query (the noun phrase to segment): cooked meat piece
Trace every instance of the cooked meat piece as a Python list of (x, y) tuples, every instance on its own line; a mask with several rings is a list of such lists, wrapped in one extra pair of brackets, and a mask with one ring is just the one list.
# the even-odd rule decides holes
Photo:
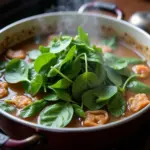
[(150, 70), (147, 66), (143, 65), (135, 65), (134, 67), (133, 65), (133, 69), (132, 67), (133, 71), (137, 74), (140, 74), (140, 77), (143, 78), (147, 78), (150, 74)]
[(8, 90), (5, 88), (0, 88), (0, 98), (2, 98), (8, 95)]
[(7, 82), (0, 82), (0, 98), (2, 98), (8, 95), (8, 88), (7, 90), (8, 86)]
[(20, 59), (24, 59), (26, 56), (26, 52), (23, 50), (14, 50), (10, 49), (6, 52), (6, 56), (11, 59), (16, 58)]
[(23, 108), (31, 104), (32, 103), (32, 99), (26, 96), (17, 96), (12, 100), (8, 102), (11, 104), (17, 105), (15, 106), (18, 108)]
[(6, 82), (0, 82), (0, 88), (6, 88), (7, 90), (8, 86), (8, 83)]
[(131, 111), (136, 112), (140, 110), (149, 104), (150, 104), (150, 100), (149, 102), (147, 95), (146, 97), (146, 94), (137, 94), (133, 97), (129, 98), (128, 102), (129, 108)]
[(95, 111), (87, 111), (86, 114), (86, 118), (84, 122), (84, 126), (89, 127), (95, 126), (102, 125), (108, 122), (109, 117), (107, 112), (103, 110), (97, 110)]

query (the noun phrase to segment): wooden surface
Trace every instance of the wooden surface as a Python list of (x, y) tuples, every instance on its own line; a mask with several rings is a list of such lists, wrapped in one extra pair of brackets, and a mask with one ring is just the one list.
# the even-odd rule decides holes
[(128, 20), (130, 16), (134, 13), (138, 11), (144, 11), (142, 10), (146, 11), (144, 10), (150, 11), (150, 0), (97, 0), (97, 1), (112, 2), (116, 4), (117, 4), (117, 5), (125, 14), (125, 20)]

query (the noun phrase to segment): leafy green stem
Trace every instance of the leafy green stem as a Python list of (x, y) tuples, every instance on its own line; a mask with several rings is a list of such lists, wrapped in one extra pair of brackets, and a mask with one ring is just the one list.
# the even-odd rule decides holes
[(24, 80), (29, 83), (30, 83), (32, 82), (28, 79)]
[(6, 103), (11, 104), (14, 102), (11, 100), (4, 100)]
[(125, 81), (125, 82), (122, 88), (123, 93), (124, 92), (126, 87), (130, 80), (136, 77), (137, 77), (141, 76), (139, 74), (135, 74), (131, 76)]
[(45, 94), (47, 92), (46, 85), (46, 84), (43, 85), (44, 89)]
[(85, 63), (85, 72), (88, 72), (88, 66), (87, 57), (86, 53), (82, 53), (76, 57), (75, 61), (81, 57), (83, 55), (84, 55)]
[(82, 53), (78, 55), (75, 59), (75, 61), (79, 59), (80, 57), (84, 55), (84, 53)]
[(88, 68), (87, 57), (86, 53), (83, 53), (85, 58), (85, 72), (88, 72)]
[(56, 68), (52, 66), (51, 68), (53, 69), (61, 76), (65, 79), (72, 83), (74, 82), (66, 76), (57, 69)]

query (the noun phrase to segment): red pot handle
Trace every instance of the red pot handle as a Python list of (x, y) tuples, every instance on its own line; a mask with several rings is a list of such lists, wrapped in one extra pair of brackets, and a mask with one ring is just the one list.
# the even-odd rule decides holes
[(104, 2), (88, 2), (90, 3), (86, 3), (81, 6), (78, 11), (79, 13), (83, 13), (85, 11), (89, 9), (98, 9), (107, 11), (113, 13), (117, 15), (117, 19), (119, 19), (119, 20), (124, 18), (124, 15), (122, 11), (118, 8), (116, 4)]
[(33, 135), (25, 139), (21, 140), (16, 140), (12, 139), (5, 135), (1, 133), (0, 134), (0, 147), (11, 148), (20, 148), (28, 146), (33, 144), (41, 140), (42, 137), (40, 135), (36, 134)]

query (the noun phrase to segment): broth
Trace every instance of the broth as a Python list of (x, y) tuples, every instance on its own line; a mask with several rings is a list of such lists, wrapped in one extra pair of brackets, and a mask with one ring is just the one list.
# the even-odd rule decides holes
[[(21, 83), (14, 84), (10, 84), (9, 82), (8, 87), (9, 94), (5, 97), (0, 99), (0, 101), (11, 99), (16, 96), (21, 95), (26, 95), (32, 98), (33, 100), (34, 101), (38, 99), (42, 99), (46, 94), (43, 92), (42, 92), (38, 94), (33, 97), (29, 94), (25, 94), (25, 92)], [(21, 49), (27, 52), (34, 49), (38, 49), (39, 47), (39, 45), (44, 45), (46, 46), (48, 42), (47, 43), (47, 38), (43, 38), (43, 40), (38, 43), (34, 40), (36, 39), (34, 38), (26, 41), (11, 48), (15, 50)], [(112, 53), (120, 57), (130, 57), (139, 58), (141, 57), (137, 55), (134, 50), (130, 49), (124, 44), (120, 42), (117, 47)], [(108, 113), (109, 117), (108, 123), (122, 119), (133, 114), (134, 112), (130, 110), (128, 106), (127, 105), (125, 113), (119, 117), (115, 117)], [(67, 126), (68, 127), (83, 127), (83, 123), (84, 119), (80, 117), (76, 117), (74, 116), (72, 120)], [(34, 116), (36, 117), (31, 117), (24, 119), (26, 120), (35, 123), (37, 123), (38, 115)], [(126, 90), (125, 95), (126, 100), (128, 100), (130, 97), (135, 95), (135, 93), (127, 91)], [(150, 85), (150, 75), (148, 78), (140, 80), (143, 82), (148, 85)], [(11, 114), (19, 118), (18, 113), (20, 110), (21, 109), (17, 109), (17, 111)], [(28, 63), (31, 62), (31, 61), (27, 55), (24, 60)], [(2, 58), (4, 57), (6, 61), (7, 59), (5, 54), (4, 54), (0, 57)], [(1, 77), (1, 81), (5, 81), (4, 75)], [(150, 97), (150, 95), (146, 95), (148, 96), (149, 99)]]

